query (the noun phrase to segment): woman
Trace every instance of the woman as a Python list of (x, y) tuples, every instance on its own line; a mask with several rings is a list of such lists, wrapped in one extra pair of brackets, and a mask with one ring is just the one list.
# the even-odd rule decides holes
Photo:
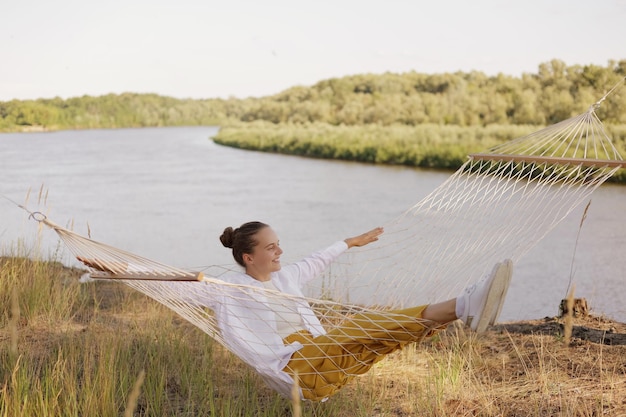
[[(384, 229), (379, 227), (357, 236), (340, 241), (297, 262), (283, 267), (280, 261), (282, 252), (277, 234), (266, 224), (257, 221), (244, 224), (238, 228), (227, 227), (219, 239), (223, 245), (231, 249), (235, 260), (246, 272), (224, 278), (229, 282), (251, 288), (260, 288), (262, 292), (248, 292), (243, 297), (238, 290), (237, 302), (220, 308), (216, 314), (225, 339), (232, 350), (258, 370), (272, 387), (288, 397), (294, 380), (298, 381), (301, 397), (311, 400), (324, 400), (335, 393), (353, 377), (364, 373), (386, 355), (410, 343), (431, 336), (454, 320), (461, 319), (475, 330), (479, 323), (493, 322), (498, 313), (509, 281), (500, 274), (492, 274), (479, 283), (467, 288), (460, 297), (439, 303), (392, 311), (359, 313), (327, 332), (304, 299), (303, 285), (317, 276), (334, 260), (351, 247), (367, 245), (378, 240)], [(272, 297), (262, 295), (263, 291), (283, 293), (287, 302), (276, 303)]]

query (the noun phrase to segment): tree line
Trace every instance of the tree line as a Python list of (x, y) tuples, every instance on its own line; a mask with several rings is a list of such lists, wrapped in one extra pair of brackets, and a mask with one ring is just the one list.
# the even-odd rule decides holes
[[(413, 72), (404, 73), (364, 74), (323, 80), (309, 87), (297, 86), (267, 97), (239, 99), (180, 99), (152, 94), (111, 94), (98, 97), (86, 96), (64, 99), (59, 98), (0, 102), (0, 131), (211, 125), (221, 126), (213, 141), (227, 146), (315, 157), (455, 170), (462, 164), (470, 153), (484, 151), (493, 146), (524, 135), (583, 112), (596, 102), (603, 101), (597, 112), (618, 149), (626, 154), (626, 87), (604, 97), (612, 87), (622, 85), (626, 75), (626, 60), (610, 61), (607, 66), (587, 65), (568, 66), (558, 59), (539, 65), (537, 73), (516, 77), (504, 75), (488, 76), (481, 72), (432, 74)], [(622, 170), (612, 178), (618, 182), (626, 182), (626, 170)]]
[[(40, 128), (45, 130), (195, 125), (225, 125), (231, 122), (267, 121), (275, 124), (286, 123), (296, 124), (323, 123), (336, 126), (377, 125), (388, 126), (398, 124), (412, 126), (427, 124), (466, 126), (511, 125), (545, 125), (554, 123), (584, 111), (626, 76), (626, 60), (610, 61), (606, 66), (590, 65), (567, 65), (558, 59), (539, 65), (537, 73), (525, 73), (518, 77), (501, 74), (490, 76), (478, 71), (435, 74), (426, 74), (413, 71), (405, 73), (363, 74), (323, 80), (311, 86), (295, 86), (272, 96), (240, 99), (180, 99), (152, 94), (111, 94), (97, 97), (89, 96), (0, 102), (0, 131), (17, 131)], [(603, 102), (597, 113), (606, 124), (626, 124), (626, 93), (617, 91)]]

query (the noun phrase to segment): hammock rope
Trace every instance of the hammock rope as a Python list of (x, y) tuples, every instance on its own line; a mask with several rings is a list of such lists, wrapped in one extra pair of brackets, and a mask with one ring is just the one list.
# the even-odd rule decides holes
[[(362, 248), (351, 249), (333, 262), (323, 275), (306, 288), (305, 297), (298, 297), (268, 289), (231, 283), (226, 280), (165, 265), (86, 238), (59, 226), (42, 216), (35, 218), (54, 230), (77, 258), (86, 264), (94, 278), (115, 279), (167, 306), (229, 349), (263, 376), (270, 386), (285, 394), (282, 384), (290, 382), (270, 364), (283, 358), (257, 342), (276, 330), (259, 324), (266, 319), (267, 306), (271, 306), (278, 320), (296, 312), (304, 305), (310, 306), (326, 333), (345, 325), (359, 326), (356, 317), (370, 320), (369, 327), (377, 327), (376, 318), (382, 316), (402, 328), (406, 316), (384, 313), (390, 309), (402, 309), (450, 299), (460, 293), (464, 287), (482, 277), (503, 259), (510, 259), (515, 263), (619, 169), (626, 167), (624, 160), (609, 138), (595, 112), (606, 96), (584, 113), (482, 153), (471, 155), (466, 163), (429, 195), (384, 226), (385, 232), (378, 242)], [(217, 318), (216, 310), (235, 309), (240, 316), (225, 327)], [(397, 342), (401, 332), (397, 331), (380, 338), (382, 342)], [(233, 341), (229, 337), (269, 332), (261, 337)], [(434, 324), (423, 321), (427, 335)], [(238, 309), (242, 304), (259, 306), (245, 310)], [(345, 368), (346, 376), (359, 374)]]

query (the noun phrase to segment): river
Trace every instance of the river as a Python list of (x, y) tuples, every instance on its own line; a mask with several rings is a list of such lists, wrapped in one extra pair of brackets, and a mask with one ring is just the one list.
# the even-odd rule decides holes
[[(225, 226), (237, 226), (248, 220), (260, 220), (272, 225), (279, 234), (284, 251), (283, 260), (288, 262), (339, 239), (360, 233), (390, 220), (423, 198), (450, 176), (448, 172), (311, 159), (239, 150), (216, 145), (210, 139), (218, 130), (214, 127), (177, 127), (0, 134), (0, 195), (23, 204), (30, 189), (28, 209), (44, 211), (55, 223), (72, 226), (80, 233), (90, 233), (92, 238), (155, 260), (180, 267), (203, 268), (212, 265), (232, 265), (230, 254), (217, 240)], [(626, 322), (626, 308), (620, 299), (626, 291), (626, 186), (604, 185), (594, 193), (583, 227), (579, 228), (584, 207), (580, 207), (518, 263), (501, 317), (503, 321), (538, 318), (557, 314), (559, 300), (565, 296), (572, 275), (577, 297), (586, 297), (594, 314), (602, 314)], [(27, 247), (41, 246), (43, 254), (70, 264), (70, 254), (58, 242), (53, 231), (37, 234), (37, 224), (6, 198), (0, 198), (0, 245), (5, 253), (11, 253), (18, 244)], [(45, 202), (38, 203), (38, 193), (44, 189)]]

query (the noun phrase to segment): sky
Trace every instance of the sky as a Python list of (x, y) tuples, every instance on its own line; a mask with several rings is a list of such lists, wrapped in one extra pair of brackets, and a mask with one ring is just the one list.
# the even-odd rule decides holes
[(569, 65), (608, 65), (609, 60), (626, 60), (626, 0), (533, 0), (515, 1), (489, 0), (380, 0), (318, 0), (314, 1), (282, 0), (247, 1), (243, 0), (0, 0), (0, 101), (59, 97), (63, 98), (124, 92), (153, 93), (180, 98), (242, 98), (272, 95), (294, 86), (309, 86), (325, 79), (365, 73), (408, 72), (432, 73), (481, 71), (489, 75), (536, 73), (540, 64), (557, 58)]

